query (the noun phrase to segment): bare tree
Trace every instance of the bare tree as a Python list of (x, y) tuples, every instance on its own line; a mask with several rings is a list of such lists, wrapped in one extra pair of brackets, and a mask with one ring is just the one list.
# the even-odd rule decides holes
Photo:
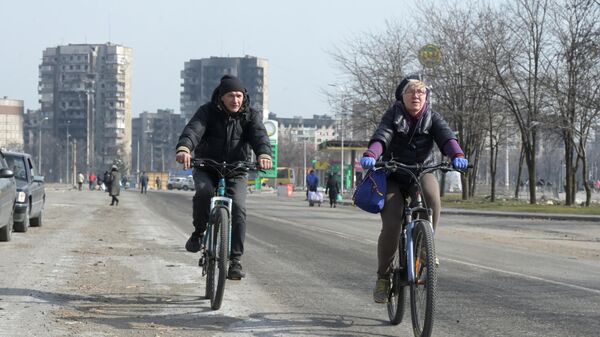
[[(344, 94), (347, 106), (360, 106), (363, 113), (353, 115), (353, 128), (371, 130), (377, 126), (384, 111), (395, 102), (394, 93), (396, 87), (416, 60), (415, 53), (407, 37), (408, 29), (388, 22), (385, 31), (378, 33), (368, 33), (346, 42), (344, 48), (337, 48), (330, 53), (342, 72), (346, 77), (344, 88)], [(335, 96), (335, 93), (329, 93), (328, 96)], [(330, 101), (336, 102), (336, 98)]]
[(543, 47), (546, 42), (545, 24), (548, 5), (548, 0), (515, 0), (511, 5), (498, 11), (490, 9), (482, 13), (481, 19), (489, 23), (481, 27), (480, 41), (484, 47), (486, 60), (491, 65), (490, 74), (494, 76), (499, 90), (492, 86), (493, 93), (499, 97), (514, 117), (515, 122), (520, 131), (524, 155), (528, 170), (530, 203), (534, 204), (536, 200), (536, 157), (538, 128), (541, 122), (544, 98), (541, 84), (546, 65)]
[(596, 1), (590, 0), (569, 0), (565, 1), (555, 1), (552, 8), (553, 20), (553, 34), (556, 40), (554, 53), (551, 64), (552, 68), (548, 79), (549, 89), (552, 93), (554, 118), (553, 126), (560, 133), (565, 151), (564, 162), (566, 172), (565, 179), (565, 204), (570, 205), (574, 204), (577, 187), (576, 175), (581, 162), (582, 167), (582, 182), (586, 191), (586, 205), (589, 206), (591, 198), (591, 187), (588, 182), (586, 149), (591, 129), (598, 120), (600, 111), (597, 103), (600, 98), (600, 75), (599, 71), (600, 55), (600, 23), (598, 19), (600, 15), (600, 7)]

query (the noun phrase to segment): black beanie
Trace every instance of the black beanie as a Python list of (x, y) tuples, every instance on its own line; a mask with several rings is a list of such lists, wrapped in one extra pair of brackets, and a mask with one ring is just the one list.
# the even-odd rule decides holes
[(421, 81), (421, 77), (418, 75), (409, 75), (402, 80), (396, 89), (395, 94), (395, 96), (396, 100), (401, 101), (402, 99), (402, 94), (404, 89), (409, 82), (409, 81), (413, 80), (417, 80)]
[(219, 87), (219, 96), (223, 96), (225, 94), (229, 92), (236, 91), (245, 92), (245, 89), (241, 82), (237, 77), (230, 75), (224, 75), (221, 79), (221, 81)]

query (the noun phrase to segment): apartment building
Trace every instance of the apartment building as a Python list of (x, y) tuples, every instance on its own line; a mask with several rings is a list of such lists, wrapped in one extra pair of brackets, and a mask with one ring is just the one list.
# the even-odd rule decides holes
[(179, 137), (185, 125), (185, 119), (179, 114), (175, 114), (172, 109), (160, 109), (155, 112), (143, 112), (137, 118), (133, 118), (132, 123), (132, 173), (136, 173), (144, 171), (159, 171), (164, 172), (172, 169), (179, 168), (174, 159), (175, 148)]
[(338, 137), (336, 120), (334, 120), (330, 115), (313, 115), (313, 118), (304, 118), (300, 116), (290, 117), (277, 117), (275, 113), (269, 113), (269, 119), (278, 121), (279, 136), (288, 139), (293, 143), (301, 143), (305, 142), (316, 145), (315, 146), (327, 140), (332, 140)]
[(24, 140), (23, 135), (23, 121), (24, 105), (22, 100), (10, 99), (6, 97), (0, 99), (0, 148), (19, 151), (23, 149)]
[(50, 120), (52, 136), (57, 142), (53, 148), (54, 152), (48, 156), (52, 159), (48, 179), (56, 181), (61, 180), (72, 181), (72, 171), (97, 172), (107, 170), (114, 161), (121, 161), (126, 168), (131, 168), (131, 93), (132, 49), (121, 45), (107, 44), (72, 44), (48, 48), (43, 51), (43, 58), (39, 70), (39, 89), (41, 110)]
[(214, 89), (218, 86), (223, 75), (228, 74), (238, 77), (247, 89), (250, 100), (251, 106), (259, 111), (263, 112), (264, 117), (268, 115), (268, 99), (269, 95), (268, 88), (268, 60), (250, 56), (242, 57), (213, 57), (201, 59), (192, 59), (185, 63), (181, 75), (183, 81), (180, 99), (181, 114), (188, 122), (200, 106), (210, 101)]

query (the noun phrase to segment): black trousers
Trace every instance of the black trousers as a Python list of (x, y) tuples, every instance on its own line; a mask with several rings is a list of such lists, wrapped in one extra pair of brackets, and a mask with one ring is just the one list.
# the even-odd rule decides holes
[[(244, 175), (226, 180), (226, 189), (225, 194), (233, 200), (231, 219), (232, 224), (231, 241), (231, 259), (240, 259), (244, 252), (244, 245), (246, 229), (246, 206), (247, 184), (247, 175)], [(193, 175), (195, 187), (195, 194), (193, 198), (193, 224), (195, 229), (193, 235), (198, 236), (206, 230), (209, 213), (210, 204), (210, 200), (215, 194), (215, 189), (218, 184), (218, 177), (217, 175), (207, 171), (194, 170)]]

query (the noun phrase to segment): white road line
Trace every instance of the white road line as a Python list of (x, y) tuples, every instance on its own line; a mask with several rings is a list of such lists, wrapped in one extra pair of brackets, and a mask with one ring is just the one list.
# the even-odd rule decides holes
[(584, 291), (600, 295), (600, 290), (585, 287), (563, 282), (547, 279), (526, 274), (519, 273), (481, 265), (457, 260), (453, 259), (445, 258), (442, 260), (452, 262), (473, 267), (491, 271), (510, 275), (543, 282), (562, 286)]

